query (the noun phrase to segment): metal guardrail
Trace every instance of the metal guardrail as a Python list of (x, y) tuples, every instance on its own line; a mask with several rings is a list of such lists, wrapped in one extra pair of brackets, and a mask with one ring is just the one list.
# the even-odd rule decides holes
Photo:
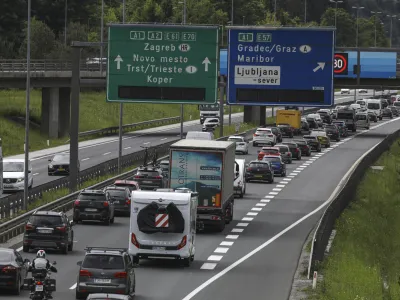
[(337, 220), (341, 214), (353, 200), (356, 194), (359, 183), (361, 182), (366, 172), (369, 168), (383, 153), (389, 149), (396, 139), (400, 137), (400, 130), (397, 131), (389, 135), (374, 148), (363, 157), (350, 175), (348, 176), (336, 197), (332, 201), (327, 208), (322, 216), (314, 234), (308, 269), (308, 279), (310, 279), (314, 271), (317, 270), (319, 265), (323, 260), (325, 256), (325, 252), (333, 229)]
[[(72, 61), (60, 60), (31, 60), (31, 72), (41, 72), (52, 71), (54, 72), (72, 71)], [(0, 73), (11, 72), (26, 72), (27, 67), (26, 60), (15, 59), (5, 60), (0, 58)], [(86, 60), (81, 60), (80, 65), (81, 71), (98, 72), (100, 71), (100, 64), (87, 62)], [(107, 68), (107, 64), (103, 64), (103, 71), (106, 72)]]
[[(176, 123), (180, 121), (180, 116), (175, 116), (177, 117), (172, 117), (152, 120), (135, 123), (123, 125), (122, 128), (124, 132), (127, 130), (131, 130), (135, 128), (139, 128), (147, 126), (152, 126), (154, 125), (159, 126), (172, 123)], [(93, 130), (82, 132), (79, 133), (79, 137), (82, 137), (96, 135), (110, 135), (117, 134), (119, 130), (119, 126), (113, 126), (115, 127), (110, 127), (101, 129)]]

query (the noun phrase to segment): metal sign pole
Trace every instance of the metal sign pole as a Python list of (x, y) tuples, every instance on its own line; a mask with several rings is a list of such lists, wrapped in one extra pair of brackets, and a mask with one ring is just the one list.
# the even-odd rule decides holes
[(223, 76), (220, 76), (219, 89), (220, 93), (219, 98), (220, 103), (219, 101), (220, 108), (219, 106), (220, 112), (220, 137), (223, 137), (224, 118), (224, 89), (225, 85)]
[[(121, 102), (119, 106), (119, 137), (118, 156), (118, 173), (121, 173), (122, 171), (122, 155), (123, 129), (123, 103)], [(123, 9), (122, 16), (122, 22), (125, 23), (125, 0), (123, 0), (123, 6), (122, 4)]]

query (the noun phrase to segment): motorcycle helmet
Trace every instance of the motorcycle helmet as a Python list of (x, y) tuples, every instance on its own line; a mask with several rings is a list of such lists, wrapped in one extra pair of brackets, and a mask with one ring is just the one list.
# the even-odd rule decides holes
[(37, 258), (45, 258), (46, 256), (46, 254), (44, 250), (39, 250), (37, 253)]

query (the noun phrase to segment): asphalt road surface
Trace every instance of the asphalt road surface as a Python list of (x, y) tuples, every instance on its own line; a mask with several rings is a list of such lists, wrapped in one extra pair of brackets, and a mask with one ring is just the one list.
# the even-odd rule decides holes
[[(321, 216), (323, 209), (317, 210), (329, 197), (337, 185), (352, 165), (360, 156), (390, 133), (396, 131), (400, 125), (400, 118), (391, 120), (385, 119), (381, 122), (373, 123), (369, 131), (360, 131), (356, 134), (337, 142), (332, 142), (331, 147), (318, 154), (313, 152), (312, 157), (306, 157), (287, 165), (287, 174), (285, 178), (275, 177), (275, 183), (248, 183), (245, 198), (235, 200), (233, 222), (220, 233), (205, 232), (197, 235), (195, 260), (190, 267), (184, 268), (169, 260), (142, 260), (136, 271), (136, 300), (176, 300), (185, 299), (207, 300), (214, 299), (223, 300), (264, 299), (279, 300), (288, 298), (299, 255), (305, 238)], [(76, 279), (79, 267), (75, 264), (84, 257), (85, 246), (127, 247), (129, 240), (129, 218), (118, 217), (109, 228), (96, 223), (86, 224), (77, 224), (74, 228), (75, 235), (74, 250), (66, 255), (48, 252), (49, 261), (56, 260), (59, 272), (51, 275), (57, 280), (57, 290), (53, 295), (56, 300), (74, 299)], [(260, 148), (250, 146), (248, 155), (236, 155), (248, 161), (255, 159)], [(24, 290), (20, 296), (4, 295), (8, 299), (28, 299), (28, 292)], [(35, 253), (23, 253), (24, 258), (34, 259)]]
[[(154, 132), (149, 134), (137, 133), (132, 132), (124, 135), (123, 144), (123, 155), (125, 155), (142, 150), (141, 146), (154, 146), (179, 139), (180, 135), (180, 128), (170, 129), (171, 130), (160, 131), (160, 129), (154, 129)], [(81, 163), (81, 170), (97, 165), (108, 160), (113, 159), (118, 157), (118, 138), (113, 139), (113, 140), (105, 142), (99, 142), (95, 139), (91, 145), (79, 149), (79, 156)], [(48, 176), (47, 171), (49, 160), (53, 155), (32, 159), (34, 182), (33, 186), (37, 186), (46, 183), (50, 182), (62, 177), (63, 176)], [(351, 101), (354, 97), (354, 91), (352, 91), (350, 95), (340, 95), (340, 92), (335, 93), (335, 104)], [(191, 131), (200, 131), (202, 127), (199, 121), (198, 125), (184, 126), (184, 132)], [(357, 99), (361, 99), (365, 97), (372, 96), (372, 91), (368, 91), (370, 93), (357, 95)], [(236, 118), (232, 118), (232, 122), (241, 122), (243, 117), (238, 117)], [(267, 115), (271, 116), (271, 109), (267, 110)], [(5, 193), (3, 197), (8, 196)]]

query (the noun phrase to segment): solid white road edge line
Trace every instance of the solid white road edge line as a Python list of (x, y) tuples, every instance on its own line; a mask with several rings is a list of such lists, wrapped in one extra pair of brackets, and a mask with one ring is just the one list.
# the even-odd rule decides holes
[(69, 288), (71, 290), (76, 289), (77, 283), (76, 283)]
[[(370, 153), (381, 141), (380, 141), (368, 151), (361, 156), (351, 167), (336, 187), (330, 197), (317, 208), (290, 225), (267, 241), (224, 269), (212, 277), (195, 289), (185, 297), (181, 300), (190, 300), (196, 295), (208, 286), (233, 269), (254, 255), (262, 250), (280, 237), (312, 216), (329, 204), (347, 181), (349, 176), (364, 157)], [(313, 251), (311, 248), (311, 253)]]

